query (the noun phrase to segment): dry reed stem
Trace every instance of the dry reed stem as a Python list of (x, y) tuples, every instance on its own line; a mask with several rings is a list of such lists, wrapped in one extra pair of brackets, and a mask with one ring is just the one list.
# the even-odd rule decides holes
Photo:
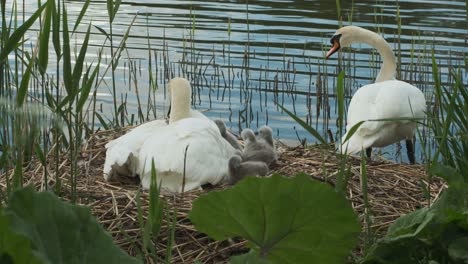
[[(137, 179), (127, 178), (119, 182), (107, 182), (103, 179), (102, 170), (105, 157), (105, 144), (110, 140), (123, 134), (127, 129), (119, 131), (101, 131), (94, 134), (84, 143), (79, 159), (79, 173), (76, 187), (79, 204), (89, 207), (96, 218), (112, 236), (116, 244), (133, 256), (142, 250), (142, 241), (138, 219), (136, 196), (140, 188)], [(391, 223), (398, 217), (429, 204), (421, 189), (421, 183), (427, 185), (427, 175), (423, 166), (417, 165), (396, 164), (386, 161), (372, 161), (367, 164), (368, 176), (368, 195), (373, 231), (382, 235)], [(192, 207), (192, 202), (201, 195), (213, 190), (220, 190), (227, 187), (223, 186), (212, 186), (204, 190), (187, 192), (183, 194), (163, 195), (170, 212), (177, 207), (177, 218), (174, 242), (172, 246), (172, 263), (192, 263), (196, 260), (206, 263), (225, 263), (231, 256), (246, 252), (245, 241), (238, 239), (226, 241), (215, 241), (196, 231), (187, 216)], [(333, 184), (339, 169), (340, 160), (336, 153), (319, 147), (302, 147), (290, 148), (278, 143), (278, 149), (281, 154), (278, 162), (272, 171), (288, 176), (301, 172), (309, 174), (312, 178)], [(349, 162), (352, 174), (348, 185), (347, 196), (364, 227), (364, 207), (361, 187), (360, 170), (360, 158), (350, 157)], [(65, 199), (70, 199), (69, 155), (61, 155), (60, 160), (59, 172), (62, 183), (60, 195)], [(33, 184), (39, 191), (44, 189), (42, 177), (44, 168), (36, 160), (25, 173), (24, 180), (25, 184)], [(164, 259), (167, 242), (170, 236), (170, 224), (164, 217), (159, 238), (155, 242), (158, 254)], [(446, 186), (440, 179), (434, 178), (429, 185), (431, 201), (435, 200)], [(146, 220), (149, 200), (148, 192), (143, 191), (140, 196), (144, 219)], [(50, 155), (48, 164), (49, 186), (54, 186), (54, 159)], [(13, 175), (10, 171), (0, 176), (0, 188), (6, 190), (6, 175)], [(362, 253), (360, 247), (354, 252), (358, 255)], [(145, 262), (154, 263), (148, 256)]]

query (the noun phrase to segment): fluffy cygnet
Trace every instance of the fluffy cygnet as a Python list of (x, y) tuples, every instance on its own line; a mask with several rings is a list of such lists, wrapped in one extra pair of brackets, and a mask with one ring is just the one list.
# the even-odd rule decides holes
[(237, 139), (231, 132), (227, 130), (224, 122), (220, 119), (217, 119), (213, 121), (215, 122), (215, 123), (218, 127), (220, 131), (222, 136), (230, 145), (236, 149), (241, 150), (242, 150), (242, 146), (241, 145)]
[(266, 163), (258, 161), (242, 161), (242, 157), (238, 155), (233, 155), (235, 156), (231, 157), (228, 164), (229, 166), (228, 174), (229, 178), (229, 184), (235, 184), (247, 176), (265, 176), (268, 172), (268, 167)]
[(272, 147), (275, 149), (275, 145), (273, 139), (273, 133), (271, 128), (267, 126), (263, 126), (259, 129), (258, 134), (258, 138), (265, 141), (267, 143)]
[[(259, 138), (258, 141), (254, 133), (251, 129), (244, 129), (241, 134), (241, 135), (244, 140), (244, 151), (242, 156), (244, 161), (260, 161), (264, 162), (268, 165), (274, 164), (277, 160), (277, 154), (274, 148), (268, 141), (268, 139)], [(273, 143), (272, 138), (270, 143)]]

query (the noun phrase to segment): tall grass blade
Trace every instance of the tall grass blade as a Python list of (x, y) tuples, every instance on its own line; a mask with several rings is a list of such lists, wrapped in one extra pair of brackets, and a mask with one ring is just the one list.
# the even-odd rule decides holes
[(342, 144), (348, 141), (356, 132), (362, 124), (366, 122), (367, 121), (361, 121), (357, 123), (348, 131), (347, 131), (345, 139), (340, 143)]
[(54, 9), (53, 3), (49, 3), (56, 1), (54, 0), (48, 0), (47, 3), (47, 7), (45, 12), (44, 21), (42, 28), (42, 31), (39, 38), (39, 44), (38, 67), (41, 74), (44, 75), (47, 69), (48, 61), (49, 45), (49, 41), (51, 28), (52, 12), (53, 7)]
[(110, 0), (107, 0), (107, 6), (108, 14), (110, 21), (110, 23), (112, 23), (117, 13), (121, 3), (121, 0), (116, 0), (114, 6), (114, 1)]
[(320, 144), (327, 144), (326, 140), (321, 136), (319, 132), (307, 124), (302, 120), (284, 107), (278, 103), (275, 102), (275, 104), (279, 107), (285, 112), (298, 123), (307, 131), (314, 137), (318, 140)]
[(20, 86), (17, 92), (16, 103), (18, 107), (22, 106), (25, 100), (29, 87), (29, 83), (32, 70), (34, 62), (34, 58), (31, 58), (23, 75)]
[(81, 49), (78, 57), (76, 60), (72, 75), (72, 89), (74, 89), (78, 90), (78, 87), (82, 72), (83, 68), (84, 60), (87, 53), (89, 39), (90, 37), (91, 24), (89, 24)]
[(62, 12), (63, 30), (62, 34), (63, 42), (63, 81), (68, 95), (73, 95), (73, 79), (71, 65), (71, 56), (70, 43), (68, 27), (68, 19), (67, 12), (65, 7), (64, 5)]
[(337, 93), (338, 113), (338, 122), (339, 136), (343, 135), (344, 119), (345, 100), (344, 81), (345, 72), (341, 71), (338, 76), (337, 85)]
[(86, 0), (78, 16), (74, 26), (73, 28), (73, 32), (75, 32), (87, 10), (90, 3), (90, 0)]
[(52, 29), (53, 27), (52, 34), (52, 39), (55, 52), (57, 57), (57, 62), (60, 58), (61, 54), (60, 31), (61, 18), (60, 9), (60, 1), (56, 2), (58, 3), (58, 9), (57, 7), (54, 0), (51, 3), (53, 7), (52, 10)]
[(40, 15), (47, 5), (47, 3), (43, 5), (42, 5), (38, 10), (34, 12), (32, 16), (13, 32), (11, 35), (5, 42), (3, 49), (0, 53), (0, 63), (1, 63), (7, 58), (9, 53), (13, 51), (17, 46), (17, 44), (21, 42), (21, 39), (29, 28), (33, 25), (36, 20)]
[(81, 90), (81, 94), (77, 103), (76, 110), (77, 108), (77, 112), (81, 112), (86, 101), (89, 96), (90, 92), (91, 89), (98, 72), (100, 64), (100, 61), (99, 61), (93, 72)]

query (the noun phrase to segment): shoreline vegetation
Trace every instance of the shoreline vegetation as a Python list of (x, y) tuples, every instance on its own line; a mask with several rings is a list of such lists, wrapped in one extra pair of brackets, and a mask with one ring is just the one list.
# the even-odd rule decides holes
[[(93, 249), (84, 245), (92, 232), (99, 234), (99, 242), (120, 253), (113, 255), (139, 263), (243, 263), (247, 261), (278, 264), (285, 255), (300, 262), (314, 255), (318, 263), (384, 263), (398, 257), (395, 263), (456, 263), (468, 260), (468, 253), (464, 247), (468, 240), (468, 160), (468, 122), (466, 65), (448, 65), (448, 77), (442, 80), (435, 52), (429, 43), (421, 55), (410, 49), (415, 62), (403, 71), (399, 60), (398, 76), (413, 80), (412, 71), (429, 72), (432, 77), (423, 84), (428, 105), (427, 118), (421, 122), (417, 134), (421, 149), (421, 164), (411, 165), (380, 159), (370, 161), (365, 158), (338, 154), (334, 149), (334, 139), (343, 134), (345, 117), (344, 113), (351, 89), (351, 77), (345, 77), (352, 67), (340, 59), (335, 73), (317, 72), (317, 92), (308, 94), (328, 106), (328, 97), (335, 97), (338, 110), (336, 135), (327, 127), (333, 121), (325, 108), (316, 109), (326, 119), (324, 129), (317, 129), (318, 115), (308, 115), (304, 120), (296, 115), (295, 105), (284, 105), (284, 93), (277, 88), (258, 91), (273, 94), (273, 102), (322, 144), (304, 144), (291, 148), (279, 143), (279, 162), (266, 179), (250, 177), (233, 187), (213, 186), (203, 190), (170, 195), (157, 188), (155, 171), (149, 193), (141, 191), (138, 182), (132, 179), (117, 183), (104, 181), (102, 174), (106, 143), (122, 134), (134, 125), (156, 117), (156, 91), (161, 80), (168, 80), (178, 71), (200, 85), (204, 82), (193, 74), (207, 68), (193, 52), (196, 20), (194, 15), (184, 60), (183, 68), (173, 69), (166, 48), (161, 56), (154, 54), (148, 37), (148, 86), (139, 85), (136, 63), (123, 59), (130, 54), (126, 44), (138, 13), (119, 37), (112, 30), (122, 1), (106, 0), (109, 31), (93, 24), (81, 25), (91, 1), (85, 1), (76, 19), (70, 22), (65, 1), (47, 0), (38, 3), (38, 8), (29, 18), (20, 20), (20, 1), (10, 5), (1, 0), (2, 22), (0, 68), (0, 263), (41, 263), (58, 261), (60, 253), (50, 245), (62, 242), (44, 240), (20, 230), (33, 230), (43, 234), (48, 232), (41, 223), (61, 224), (70, 221), (81, 225), (81, 245), (85, 254), (99, 254), (99, 243)], [(227, 210), (213, 210), (212, 197), (224, 198), (247, 191), (249, 184), (257, 184), (268, 191), (275, 182), (284, 184), (292, 194), (315, 189), (303, 197), (284, 198), (279, 191), (271, 191), (270, 196), (257, 198), (258, 192), (248, 192), (257, 203), (251, 209), (270, 208), (272, 212), (261, 215), (240, 210), (247, 208), (226, 203)], [(249, 81), (249, 50), (247, 45), (240, 75), (245, 86), (240, 95), (240, 102), (245, 102), (245, 111), (239, 114), (238, 127), (247, 126), (257, 118), (251, 109), (252, 92), (247, 89)], [(136, 93), (137, 113), (129, 114), (127, 97), (116, 90), (117, 70), (123, 63), (131, 66), (126, 77)], [(340, 252), (336, 258), (314, 245), (314, 235), (303, 238), (307, 247), (301, 256), (299, 239), (293, 235), (295, 228), (311, 230), (331, 241), (330, 250)], [(27, 201), (35, 201), (33, 197), (50, 201), (58, 215), (74, 216), (73, 220), (40, 217), (54, 217), (52, 213), (42, 215), (40, 209), (28, 211)], [(285, 202), (295, 208), (299, 219), (314, 219), (298, 226), (281, 222), (281, 207)], [(111, 115), (105, 115), (97, 101), (98, 88), (106, 84), (112, 95)], [(86, 61), (93, 34), (100, 34), (104, 40), (93, 61)], [(210, 218), (236, 222), (227, 216), (231, 212), (239, 214), (231, 216), (250, 220), (230, 226), (210, 225)], [(222, 72), (215, 81), (232, 84), (235, 72), (228, 70), (228, 77)], [(30, 43), (26, 37), (34, 24), (39, 26), (37, 41)], [(294, 67), (288, 63), (287, 77), (279, 81), (294, 83)], [(73, 44), (79, 27), (86, 27), (81, 44)], [(266, 225), (248, 225), (260, 219), (278, 228), (268, 233)], [(337, 75), (332, 86), (320, 86), (329, 75)], [(397, 13), (397, 29), (401, 33), (402, 23), (398, 8)], [(343, 11), (336, 0), (337, 13), (341, 24)], [(57, 59), (51, 74), (49, 60), (52, 55)], [(231, 90), (219, 90), (215, 92), (224, 98)], [(285, 241), (293, 245), (288, 252), (280, 243)], [(330, 230), (321, 228), (329, 216)], [(158, 70), (156, 61), (163, 62), (164, 68)], [(231, 40), (231, 26), (230, 22), (226, 33)], [(238, 232), (241, 228), (253, 230), (249, 233)], [(195, 91), (194, 99), (200, 100), (200, 93)], [(350, 11), (349, 24), (353, 16), (353, 6)], [(65, 230), (59, 238), (67, 239)], [(227, 64), (232, 67), (228, 51)], [(399, 48), (395, 54), (400, 61)], [(22, 187), (32, 185), (34, 190)], [(43, 195), (34, 191), (52, 193)], [(345, 218), (341, 224), (335, 222)]]

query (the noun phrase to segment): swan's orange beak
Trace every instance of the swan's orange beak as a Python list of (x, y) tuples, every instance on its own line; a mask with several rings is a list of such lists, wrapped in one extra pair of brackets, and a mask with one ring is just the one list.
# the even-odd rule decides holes
[(332, 45), (332, 47), (328, 52), (326, 55), (326, 59), (330, 58), (329, 57), (340, 49), (340, 39), (341, 35), (334, 35), (331, 39), (330, 41)]

